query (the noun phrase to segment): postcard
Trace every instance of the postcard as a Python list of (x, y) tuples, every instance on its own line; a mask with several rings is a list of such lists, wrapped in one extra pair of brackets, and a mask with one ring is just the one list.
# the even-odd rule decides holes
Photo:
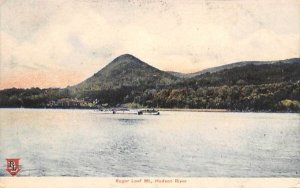
[(213, 188), (228, 187), (251, 187), (300, 188), (300, 2), (296, 0), (277, 1), (273, 0), (260, 1), (222, 0), (78, 0), (1, 0), (0, 8), (0, 188), (69, 187), (181, 187)]

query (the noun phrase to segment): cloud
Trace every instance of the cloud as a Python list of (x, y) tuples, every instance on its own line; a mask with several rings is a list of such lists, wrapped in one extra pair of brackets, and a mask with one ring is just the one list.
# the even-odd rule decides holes
[(253, 1), (249, 2), (241, 1), (197, 1), (191, 0), (186, 3), (179, 1), (150, 1), (146, 3), (138, 1), (106, 1), (84, 0), (72, 1), (54, 0), (50, 1), (31, 0), (27, 1), (7, 1), (1, 5), (1, 59), (0, 88), (13, 87), (30, 87), (34, 86), (47, 87), (62, 87), (75, 84), (85, 79), (102, 68), (117, 56), (126, 53), (130, 53), (160, 69), (184, 72), (194, 72), (202, 69), (229, 63), (246, 60), (272, 60), (299, 57), (299, 48), (300, 18), (297, 1)]

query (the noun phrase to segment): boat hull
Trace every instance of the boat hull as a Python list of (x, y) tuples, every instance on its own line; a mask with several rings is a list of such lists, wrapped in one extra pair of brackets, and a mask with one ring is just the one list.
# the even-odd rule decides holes
[(160, 112), (158, 111), (153, 111), (137, 110), (97, 110), (94, 112), (101, 114), (127, 114), (142, 115), (160, 115)]

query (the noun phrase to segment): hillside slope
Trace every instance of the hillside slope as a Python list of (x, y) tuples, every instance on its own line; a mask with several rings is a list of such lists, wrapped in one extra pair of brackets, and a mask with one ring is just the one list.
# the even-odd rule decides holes
[(210, 86), (233, 85), (254, 85), (275, 83), (286, 82), (298, 82), (300, 79), (300, 58), (288, 62), (284, 61), (280, 61), (266, 64), (262, 63), (251, 64), (247, 64), (243, 66), (236, 66), (232, 68), (224, 69), (214, 72), (210, 73), (208, 72), (204, 74), (198, 75), (191, 78), (185, 80), (185, 82), (194, 82), (198, 87), (203, 86)]
[(220, 66), (210, 68), (199, 71), (192, 73), (185, 74), (177, 72), (172, 72), (170, 71), (169, 73), (180, 78), (190, 78), (208, 73), (213, 73), (228, 69), (230, 69), (247, 66), (252, 65), (266, 65), (283, 64), (298, 63), (300, 62), (300, 58), (291, 58), (291, 59), (272, 61), (247, 61), (232, 63)]
[(64, 108), (98, 108), (99, 106), (112, 107), (120, 106), (126, 104), (142, 107), (183, 108), (190, 108), (223, 109), (242, 111), (281, 111), (300, 112), (300, 58), (296, 58), (287, 60), (270, 62), (252, 62), (240, 63), (213, 68), (208, 72), (187, 78), (180, 73), (168, 72), (164, 72), (145, 63), (131, 55), (126, 54), (118, 57), (101, 70), (86, 80), (76, 85), (61, 89), (57, 88), (41, 89), (37, 88), (25, 89), (19, 89), (13, 88), (0, 91), (0, 107)]
[(124, 54), (116, 58), (110, 63), (91, 77), (84, 81), (70, 88), (76, 92), (86, 91), (115, 89), (123, 86), (128, 87), (134, 86), (147, 87), (152, 87), (158, 85), (167, 85), (178, 79), (176, 77), (166, 72), (160, 70), (149, 65), (144, 62), (133, 56), (128, 54)]

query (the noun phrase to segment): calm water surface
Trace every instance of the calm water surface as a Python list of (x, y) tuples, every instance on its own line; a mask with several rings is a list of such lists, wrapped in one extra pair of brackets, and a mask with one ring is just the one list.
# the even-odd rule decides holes
[(100, 114), (90, 110), (8, 109), (0, 109), (0, 176), (7, 176), (5, 159), (11, 157), (18, 157), (22, 166), (19, 176), (99, 176), (103, 177), (110, 176), (166, 176), (197, 177), (256, 177), (260, 176), (267, 177), (300, 177), (300, 114), (260, 113), (225, 113), (203, 112), (161, 112), (161, 116), (106, 114)]

